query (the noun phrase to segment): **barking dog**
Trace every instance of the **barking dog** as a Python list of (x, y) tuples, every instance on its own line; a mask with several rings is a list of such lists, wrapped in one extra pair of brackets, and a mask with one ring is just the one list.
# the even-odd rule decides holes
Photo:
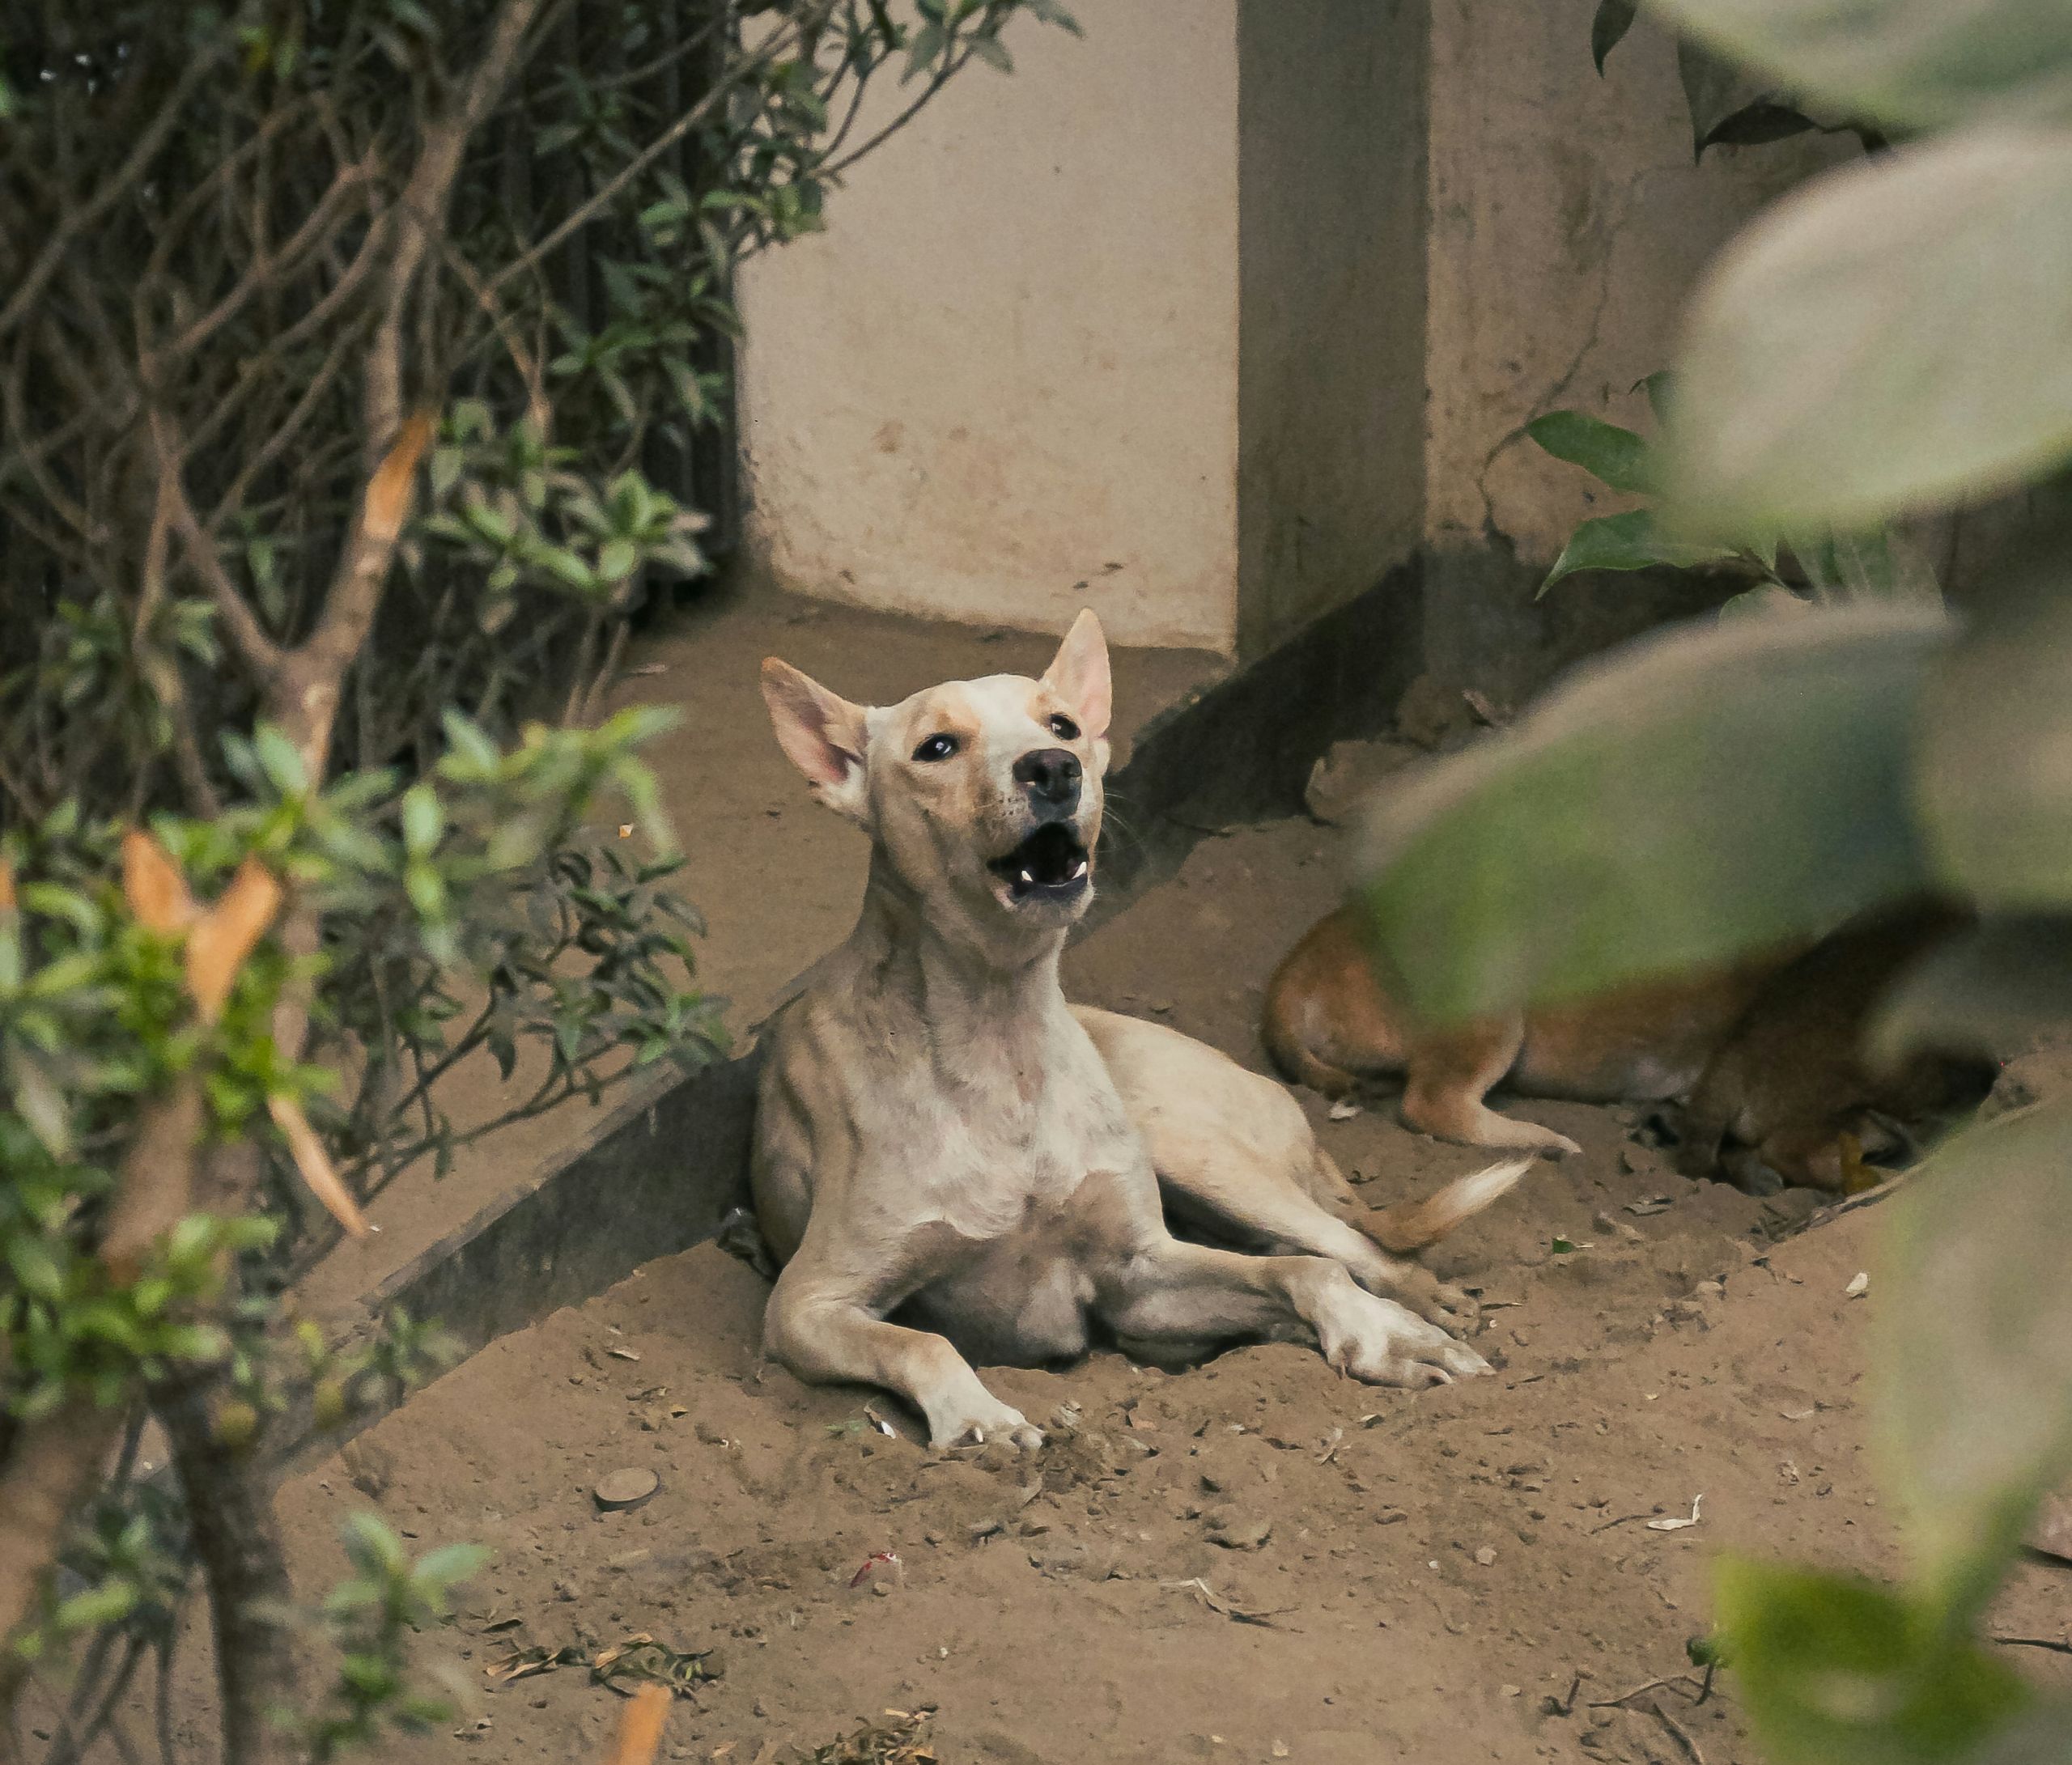
[[(983, 1385), (967, 1359), (1030, 1365), (1080, 1356), (1098, 1326), (1152, 1356), (1180, 1358), (1239, 1339), (1308, 1340), (1341, 1369), (1369, 1382), (1416, 1386), (1487, 1371), (1486, 1362), (1440, 1325), (1460, 1323), (1470, 1305), (1387, 1250), (1415, 1250), (1497, 1198), (1527, 1168), (1521, 1160), (1462, 1181), (1416, 1208), (1351, 1224), (1352, 1196), (1282, 1088), (1171, 1029), (1066, 1004), (1057, 974), (1064, 937), (1091, 902), (1110, 711), (1109, 660), (1098, 622), (1083, 613), (1042, 679), (1000, 676), (936, 686), (889, 708), (854, 706), (775, 659), (764, 663), (763, 688), (779, 743), (823, 804), (861, 826), (873, 841), (868, 883), (857, 928), (775, 1019), (758, 1106), (753, 1186), (762, 1233), (782, 1266), (766, 1313), (766, 1348), (804, 1380), (876, 1384), (913, 1404), (937, 1446), (999, 1437), (1033, 1447), (1041, 1433)], [(1176, 1238), (1166, 1207), (1268, 1254), (1246, 1254)]]

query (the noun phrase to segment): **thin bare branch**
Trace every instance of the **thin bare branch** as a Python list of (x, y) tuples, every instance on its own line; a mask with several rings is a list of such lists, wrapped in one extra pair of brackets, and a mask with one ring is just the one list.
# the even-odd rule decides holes
[(203, 529), (180, 479), (184, 451), (174, 431), (171, 417), (161, 409), (151, 413), (151, 429), (172, 524), (182, 541), (184, 555), (202, 578), (236, 650), (255, 677), (265, 684), (278, 676), (282, 659), (281, 649), (261, 627), (257, 614), (224, 568), (215, 543)]
[(121, 165), (84, 200), (64, 206), (53, 233), (4, 307), (0, 307), (0, 338), (5, 338), (35, 307), (73, 241), (100, 219), (142, 180), (179, 120), (189, 100), (205, 80), (215, 77), (223, 59), (223, 38), (218, 36), (188, 56), (172, 90)]

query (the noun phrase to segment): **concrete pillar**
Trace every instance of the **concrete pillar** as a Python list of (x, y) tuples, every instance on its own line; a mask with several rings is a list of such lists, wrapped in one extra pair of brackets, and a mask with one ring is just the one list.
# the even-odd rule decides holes
[[(1595, 0), (1075, 0), (1084, 40), (1024, 20), (1008, 34), (1015, 74), (970, 69), (833, 196), (830, 231), (758, 257), (744, 273), (743, 407), (750, 565), (791, 589), (881, 608), (1050, 630), (1092, 604), (1119, 640), (1256, 656), (1414, 558), (1423, 564), (1426, 662), (1444, 680), (1515, 698), (1561, 660), (1642, 625), (1668, 603), (1633, 579), (1569, 583), (1538, 607), (1531, 591), (1575, 521), (1616, 507), (1518, 436), (1531, 417), (1566, 404), (1639, 421), (1630, 386), (1669, 359), (1677, 308), (1704, 260), (1761, 202), (1852, 145), (1812, 138), (1692, 157), (1672, 44), (1643, 20), (1597, 76), (1588, 46)], [(866, 112), (887, 117), (910, 95), (888, 81)]]
[(1630, 506), (1633, 499), (1604, 496), (1580, 470), (1551, 460), (1518, 433), (1523, 423), (1551, 409), (1577, 407), (1644, 430), (1649, 416), (1635, 382), (1671, 363), (1681, 302), (1708, 259), (1757, 209), (1817, 168), (1857, 151), (1853, 138), (1808, 136), (1747, 148), (1713, 147), (1696, 163), (1672, 40), (1644, 16), (1608, 58), (1604, 78), (1592, 66), (1589, 32), (1598, 0), (1429, 0), (1425, 495), (1426, 661), (1440, 677), (1514, 701), (1561, 662), (1641, 628), (1689, 599), (1689, 584), (1626, 577), (1569, 579), (1536, 605), (1533, 590), (1578, 521)]
[(1423, 266), (1425, 108), (1425, 0), (1241, 0), (1238, 12), (1239, 288), (1238, 639), (1243, 655), (1255, 656), (1372, 585), (1416, 551), (1424, 524), (1423, 397), (1426, 292)]

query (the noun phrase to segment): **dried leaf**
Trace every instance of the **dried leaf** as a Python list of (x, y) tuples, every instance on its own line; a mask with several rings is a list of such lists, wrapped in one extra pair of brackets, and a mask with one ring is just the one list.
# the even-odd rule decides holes
[(367, 539), (382, 545), (393, 543), (400, 532), (411, 503), (414, 472), (433, 435), (431, 417), (418, 412), (405, 422), (395, 443), (370, 481), (363, 509), (363, 531)]
[(122, 837), (121, 853), (124, 894), (130, 912), (146, 929), (160, 936), (170, 936), (189, 927), (197, 917), (198, 910), (186, 883), (174, 860), (150, 834), (133, 828)]
[(1700, 1523), (1702, 1496), (1702, 1492), (1694, 1499), (1691, 1513), (1688, 1517), (1671, 1517), (1645, 1521), (1647, 1530), (1662, 1532), (1667, 1532), (1687, 1529)]
[(287, 1140), (292, 1158), (306, 1185), (349, 1234), (357, 1238), (367, 1236), (370, 1228), (355, 1200), (335, 1172), (325, 1149), (296, 1101), (278, 1094), (268, 1097), (269, 1113)]
[(1237, 1623), (1277, 1628), (1272, 1621), (1295, 1610), (1292, 1607), (1260, 1610), (1239, 1607), (1214, 1592), (1203, 1578), (1196, 1577), (1184, 1580), (1162, 1584), (1170, 1591), (1188, 1591), (1205, 1607)]
[(195, 922), (189, 936), (185, 952), (186, 985), (204, 1021), (213, 1023), (220, 1014), (240, 968), (278, 914), (283, 897), (280, 884), (257, 859), (247, 858), (220, 898)]
[(672, 1701), (669, 1690), (658, 1684), (645, 1684), (637, 1689), (622, 1718), (608, 1765), (650, 1765), (656, 1753)]

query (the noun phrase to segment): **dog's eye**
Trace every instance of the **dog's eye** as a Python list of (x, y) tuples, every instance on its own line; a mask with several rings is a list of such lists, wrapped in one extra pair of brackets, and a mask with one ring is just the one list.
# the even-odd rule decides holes
[(1048, 726), (1051, 732), (1062, 740), (1071, 741), (1079, 738), (1081, 732), (1079, 726), (1066, 715), (1057, 714), (1048, 719)]
[(959, 744), (957, 737), (945, 733), (940, 733), (930, 736), (921, 742), (914, 751), (912, 757), (918, 762), (938, 762), (949, 757), (957, 751)]

